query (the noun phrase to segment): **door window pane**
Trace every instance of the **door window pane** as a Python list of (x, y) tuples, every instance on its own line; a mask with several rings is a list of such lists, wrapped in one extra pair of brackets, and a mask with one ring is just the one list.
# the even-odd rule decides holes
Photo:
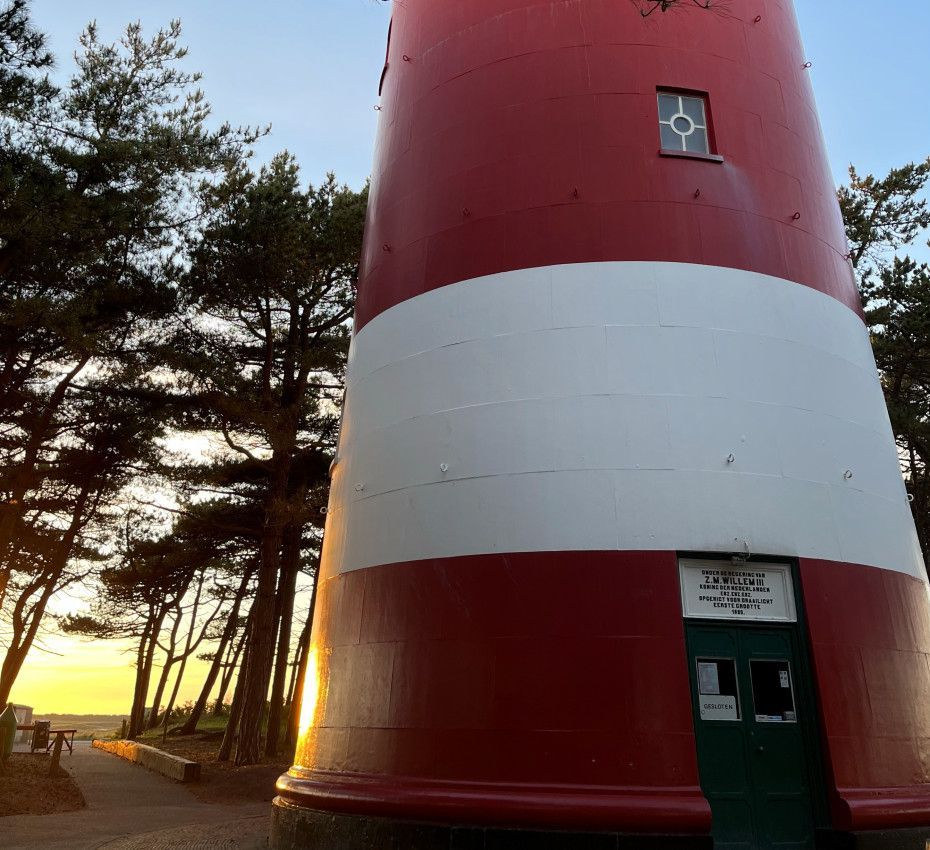
[(795, 723), (797, 720), (790, 663), (786, 660), (768, 660), (752, 659), (750, 665), (755, 716), (756, 722), (779, 723)]
[(739, 721), (740, 713), (735, 659), (705, 658), (696, 658), (700, 714), (702, 720), (729, 721)]

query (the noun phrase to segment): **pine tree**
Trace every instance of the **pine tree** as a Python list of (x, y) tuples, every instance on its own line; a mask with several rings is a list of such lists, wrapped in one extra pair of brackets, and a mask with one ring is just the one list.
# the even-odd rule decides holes
[(0, 9), (0, 115), (13, 111), (17, 112), (34, 105), (36, 100), (52, 96), (55, 90), (42, 72), (53, 64), (53, 56), (47, 48), (47, 37), (32, 26), (27, 0), (13, 0)]
[[(336, 437), (367, 196), (337, 185), (331, 175), (319, 188), (301, 189), (297, 166), (290, 156), (282, 153), (256, 175), (239, 165), (212, 194), (208, 224), (191, 247), (191, 266), (180, 287), (186, 310), (162, 356), (175, 373), (179, 392), (200, 406), (188, 415), (188, 427), (220, 433), (230, 454), (245, 463), (261, 487), (259, 559), (250, 636), (244, 655), (227, 744), (237, 735), (236, 764), (253, 764), (261, 759), (261, 719), (272, 678), (276, 649), (287, 655), (293, 604), (293, 580), (303, 558), (305, 527), (319, 524)], [(268, 752), (277, 749), (283, 679), (277, 677)]]
[(65, 89), (55, 90), (39, 74), (48, 63), (43, 38), (30, 27), (25, 3), (13, 3), (0, 17), (0, 57), (5, 84), (0, 121), (0, 431), (0, 600), (13, 632), (3, 664), (0, 693), (7, 693), (39, 628), (51, 597), (67, 584), (87, 576), (92, 559), (88, 541), (114, 533), (112, 506), (136, 471), (153, 461), (152, 448), (163, 429), (158, 392), (137, 392), (147, 380), (155, 388), (163, 377), (147, 355), (156, 324), (176, 308), (175, 284), (184, 267), (177, 252), (201, 214), (204, 180), (229, 169), (244, 153), (255, 132), (224, 126), (208, 129), (209, 108), (196, 86), (199, 77), (180, 68), (186, 52), (178, 43), (181, 26), (176, 22), (146, 40), (138, 23), (129, 26), (120, 44), (102, 43), (93, 24), (82, 34), (76, 72)]
[(914, 516), (918, 536), (925, 559), (930, 563), (930, 267), (898, 252), (913, 245), (930, 226), (930, 208), (924, 195), (930, 176), (930, 159), (891, 170), (883, 179), (860, 174), (850, 166), (849, 183), (838, 190), (850, 247), (850, 259), (858, 275), (867, 323), (869, 327)]

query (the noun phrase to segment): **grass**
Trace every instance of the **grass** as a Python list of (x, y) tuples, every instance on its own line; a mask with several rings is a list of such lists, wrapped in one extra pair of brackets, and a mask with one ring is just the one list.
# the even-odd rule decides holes
[[(228, 721), (228, 716), (224, 715), (217, 717), (210, 714), (205, 714), (201, 718), (197, 728), (197, 734), (221, 733), (225, 731)], [(164, 727), (160, 726), (154, 729), (146, 731), (139, 736), (140, 742), (149, 743), (155, 745), (161, 742), (164, 736)], [(168, 723), (168, 738), (176, 737), (179, 729), (183, 726), (185, 718), (172, 720)]]

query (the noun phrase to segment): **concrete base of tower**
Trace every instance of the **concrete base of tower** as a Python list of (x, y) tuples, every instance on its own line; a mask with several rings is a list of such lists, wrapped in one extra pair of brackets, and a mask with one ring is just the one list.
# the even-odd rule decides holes
[[(319, 811), (288, 803), (279, 797), (273, 803), (270, 850), (713, 850), (713, 838), (705, 835), (641, 835), (611, 832), (546, 831), (441, 824)], [(930, 846), (930, 826), (926, 827), (860, 832), (818, 831), (816, 843), (817, 850), (924, 850)]]
[(318, 811), (294, 805), (276, 797), (273, 807), (270, 846), (271, 850), (711, 850), (714, 842), (710, 836), (636, 835), (606, 832), (574, 832), (495, 828), (428, 823)]
[(930, 826), (926, 827), (849, 833), (833, 832), (824, 832), (818, 836), (818, 850), (924, 850), (930, 846)]

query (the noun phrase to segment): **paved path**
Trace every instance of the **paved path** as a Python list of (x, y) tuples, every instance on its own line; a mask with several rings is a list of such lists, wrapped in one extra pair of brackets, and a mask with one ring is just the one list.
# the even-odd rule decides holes
[(115, 756), (91, 748), (86, 742), (76, 743), (73, 756), (63, 755), (61, 764), (72, 773), (88, 804), (86, 809), (76, 812), (42, 816), (14, 816), (0, 819), (0, 847), (6, 850), (94, 850), (101, 848), (108, 850), (180, 850), (190, 848), (205, 850), (259, 850), (266, 847), (270, 807), (269, 803), (252, 803), (236, 805), (215, 805), (201, 802), (183, 786)]

